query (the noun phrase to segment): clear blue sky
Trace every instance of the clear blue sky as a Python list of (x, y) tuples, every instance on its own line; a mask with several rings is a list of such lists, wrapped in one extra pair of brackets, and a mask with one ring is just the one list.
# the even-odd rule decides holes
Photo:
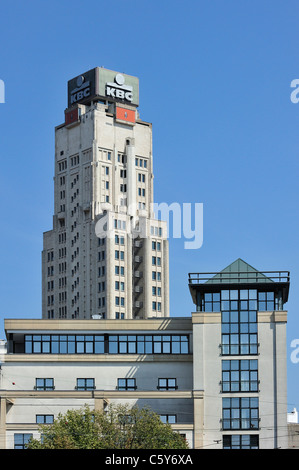
[(287, 343), (288, 347), (288, 406), (299, 408), (299, 365), (291, 362), (291, 340), (299, 338), (298, 297), (299, 269), (298, 249), (299, 209), (299, 105), (291, 102), (291, 80), (299, 78), (299, 6), (297, 1), (257, 0), (191, 0), (113, 1), (92, 0), (87, 3), (78, 0), (25, 1), (1, 1), (0, 22), (0, 79), (4, 80), (6, 103), (0, 104), (1, 206), (1, 283), (1, 332), (4, 318), (41, 318), (41, 266), (42, 232), (51, 229), (53, 209), (54, 127), (63, 122), (68, 79), (94, 67), (99, 66), (138, 76), (140, 80), (140, 111), (142, 119), (153, 123), (154, 148), (155, 202), (204, 203), (204, 244), (199, 250), (184, 250), (184, 240), (170, 239), (170, 288), (172, 316), (189, 316), (193, 308), (188, 289), (188, 272), (219, 271), (239, 257), (260, 270), (291, 270)]

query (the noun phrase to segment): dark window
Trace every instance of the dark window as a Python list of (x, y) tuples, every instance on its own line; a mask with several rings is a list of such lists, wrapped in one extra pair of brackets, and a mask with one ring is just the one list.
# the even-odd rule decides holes
[(54, 421), (54, 415), (36, 415), (36, 423), (39, 424), (52, 424)]
[(95, 379), (93, 378), (77, 378), (77, 382), (76, 389), (79, 390), (94, 390), (95, 388)]
[[(114, 354), (189, 354), (189, 335), (89, 335), (78, 335), (25, 335), (25, 353), (30, 354), (94, 354), (103, 354), (107, 353)], [(124, 305), (124, 297), (117, 297), (117, 301), (119, 305)], [(122, 290), (122, 282), (120, 286)]]
[(118, 382), (117, 389), (120, 390), (124, 391), (125, 390), (136, 390), (137, 388), (136, 383), (136, 379), (134, 378), (118, 378)]
[(275, 309), (275, 305), (274, 292), (259, 292), (258, 295), (258, 310), (261, 311), (270, 311)]
[(206, 293), (205, 292), (202, 306), (202, 310), (206, 312), (220, 312), (220, 293)]
[(26, 449), (27, 445), (29, 442), (33, 435), (28, 433), (28, 434), (15, 433), (14, 436), (14, 449)]
[(223, 449), (258, 449), (259, 447), (259, 436), (257, 435), (249, 435), (245, 434), (243, 435), (224, 435), (223, 438)]
[(54, 379), (52, 378), (36, 378), (36, 383), (35, 388), (37, 391), (41, 391), (54, 390)]
[(223, 360), (222, 363), (222, 392), (258, 392), (258, 360)]
[(257, 290), (222, 290), (221, 295), (222, 335), (222, 355), (244, 355), (257, 354), (258, 343), (257, 342)]
[(177, 421), (177, 419), (176, 415), (170, 414), (164, 414), (159, 416), (161, 417), (160, 418), (163, 423), (175, 424)]
[(255, 397), (245, 398), (223, 398), (222, 401), (223, 413), (222, 418), (222, 422), (223, 430), (255, 429), (259, 429), (259, 413), (258, 398)]
[(178, 388), (176, 382), (176, 378), (159, 378), (158, 380), (158, 384), (157, 388), (160, 390), (175, 390)]

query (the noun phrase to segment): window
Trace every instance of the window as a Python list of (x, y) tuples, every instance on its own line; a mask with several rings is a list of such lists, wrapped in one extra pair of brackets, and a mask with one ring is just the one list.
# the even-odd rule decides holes
[(257, 292), (256, 290), (222, 290), (221, 295), (222, 335), (222, 355), (252, 355), (257, 354), (258, 343), (257, 342)]
[(222, 392), (245, 392), (243, 391), (258, 392), (258, 360), (223, 360), (222, 363)]
[(252, 435), (244, 434), (240, 435), (234, 434), (236, 435), (224, 435), (223, 438), (223, 449), (258, 449), (259, 447), (259, 436), (257, 435)]
[(124, 319), (124, 313), (116, 312), (115, 317), (117, 319)]
[(136, 390), (137, 388), (136, 383), (136, 379), (134, 378), (118, 378), (118, 382), (117, 389), (120, 390), (124, 391), (125, 390)]
[(39, 353), (66, 354), (76, 354), (100, 353), (104, 353), (104, 335), (25, 335), (25, 353)]
[(95, 379), (93, 378), (77, 378), (77, 382), (76, 389), (79, 390), (94, 390), (95, 388)]
[[(40, 353), (55, 354), (116, 354), (120, 353), (137, 354), (189, 354), (189, 335), (168, 335), (164, 334), (154, 335), (107, 335), (109, 334), (95, 335), (57, 335), (52, 335), (25, 335), (25, 354), (42, 354)], [(49, 386), (53, 385), (54, 379), (37, 379), (39, 387)], [(46, 380), (53, 381), (47, 383)]]
[(259, 292), (258, 295), (258, 310), (261, 311), (270, 311), (275, 309), (274, 292)]
[(49, 390), (54, 390), (54, 379), (52, 378), (36, 378), (36, 382), (35, 389), (39, 391), (42, 390), (44, 391)]
[(39, 424), (52, 424), (54, 421), (54, 415), (36, 415), (36, 423)]
[(167, 424), (165, 423), (174, 424), (178, 421), (177, 420), (176, 415), (168, 414), (163, 414), (165, 415), (160, 415), (160, 420), (161, 418), (162, 423)]
[(59, 173), (61, 171), (63, 171), (67, 169), (67, 162), (68, 161), (64, 160), (58, 163), (58, 169)]
[(15, 433), (14, 436), (14, 449), (26, 449), (26, 447), (33, 435), (28, 433), (28, 434)]
[(158, 387), (157, 385), (158, 390), (175, 390), (178, 388), (176, 382), (176, 378), (159, 378), (158, 381)]
[(204, 297), (202, 303), (202, 310), (206, 312), (219, 312), (221, 311), (220, 304), (220, 293), (204, 293)]
[(223, 430), (236, 429), (258, 429), (259, 425), (259, 411), (258, 398), (254, 397), (249, 398), (223, 398), (222, 403), (223, 409), (222, 422)]
[(118, 275), (124, 276), (124, 267), (122, 266), (115, 266), (115, 274)]

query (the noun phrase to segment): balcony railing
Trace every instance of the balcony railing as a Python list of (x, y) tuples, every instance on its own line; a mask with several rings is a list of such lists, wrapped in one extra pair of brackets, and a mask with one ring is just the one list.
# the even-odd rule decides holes
[(213, 272), (193, 273), (189, 273), (189, 285), (194, 285), (207, 283), (212, 284), (230, 283), (234, 284), (255, 283), (275, 282), (282, 283), (290, 283), (290, 271), (272, 271), (254, 272), (248, 271), (250, 272)]

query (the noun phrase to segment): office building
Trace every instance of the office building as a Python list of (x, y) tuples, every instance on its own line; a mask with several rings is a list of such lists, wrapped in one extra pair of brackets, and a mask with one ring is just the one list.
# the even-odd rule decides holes
[(220, 272), (189, 274), (189, 287), (195, 307), (193, 314), (178, 318), (112, 319), (97, 320), (69, 319), (10, 319), (5, 321), (7, 351), (2, 350), (1, 363), (0, 448), (24, 448), (30, 436), (39, 437), (38, 423), (52, 423), (59, 412), (64, 413), (70, 408), (80, 409), (87, 403), (92, 409), (103, 409), (111, 403), (126, 403), (149, 406), (177, 431), (185, 435), (190, 447), (196, 449), (273, 448), (287, 448), (289, 444), (287, 417), (286, 338), (287, 313), (284, 306), (288, 300), (290, 278), (289, 272), (261, 272), (239, 259)]
[(152, 125), (141, 120), (138, 112), (139, 98), (139, 78), (97, 67), (68, 81), (68, 103), (63, 124), (57, 126), (55, 130), (55, 164), (53, 229), (44, 233), (42, 260), (42, 318), (47, 319), (131, 319), (169, 316), (169, 289), (167, 224), (155, 218), (153, 211), (153, 168)]

